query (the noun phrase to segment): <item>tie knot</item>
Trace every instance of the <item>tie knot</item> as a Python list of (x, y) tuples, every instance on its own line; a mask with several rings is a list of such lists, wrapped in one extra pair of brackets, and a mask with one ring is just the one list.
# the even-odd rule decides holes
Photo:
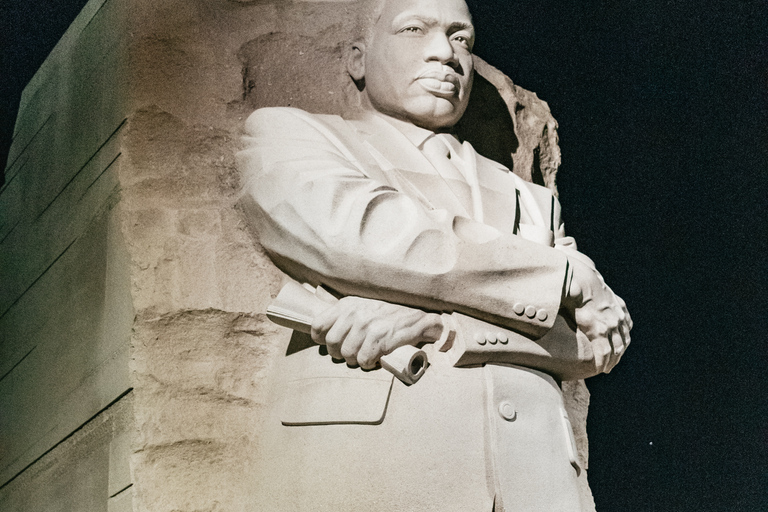
[(423, 151), (428, 157), (451, 158), (460, 154), (461, 146), (457, 139), (451, 135), (442, 133), (430, 136), (423, 144)]
[(423, 152), (429, 157), (450, 158), (450, 147), (442, 140), (438, 137), (438, 133), (429, 137), (423, 144)]
[(452, 154), (461, 155), (462, 151), (462, 146), (456, 137), (450, 134), (444, 133), (438, 133), (440, 134), (435, 134), (435, 138), (439, 139), (448, 147)]

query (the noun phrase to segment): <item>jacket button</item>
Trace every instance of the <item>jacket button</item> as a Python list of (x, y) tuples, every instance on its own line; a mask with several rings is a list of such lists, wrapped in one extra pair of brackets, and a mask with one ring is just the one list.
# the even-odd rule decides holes
[(512, 403), (508, 401), (502, 401), (499, 405), (499, 412), (502, 417), (503, 418), (508, 421), (514, 421), (516, 418), (516, 411)]
[(499, 343), (503, 344), (507, 344), (509, 340), (507, 335), (501, 331), (497, 333), (496, 337)]
[(526, 307), (524, 311), (526, 316), (531, 319), (535, 317), (536, 315), (536, 309), (534, 306), (530, 305)]
[(486, 332), (485, 335), (485, 340), (490, 344), (495, 345), (497, 342), (497, 338), (490, 332)]
[(548, 317), (548, 314), (546, 310), (542, 309), (541, 309), (537, 311), (536, 316), (537, 319), (542, 322), (546, 321)]
[(520, 303), (515, 303), (513, 306), (513, 310), (515, 314), (520, 315), (524, 314), (525, 309), (524, 305)]
[(476, 343), (480, 345), (485, 345), (486, 343), (486, 339), (484, 335), (480, 333), (476, 333), (473, 338)]

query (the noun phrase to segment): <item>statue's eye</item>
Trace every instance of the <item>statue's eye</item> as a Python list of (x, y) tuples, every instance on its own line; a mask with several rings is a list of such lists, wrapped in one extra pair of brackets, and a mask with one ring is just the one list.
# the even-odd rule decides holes
[(466, 35), (462, 34), (455, 34), (451, 37), (452, 41), (457, 43), (463, 47), (465, 48), (469, 48), (471, 43), (470, 37)]

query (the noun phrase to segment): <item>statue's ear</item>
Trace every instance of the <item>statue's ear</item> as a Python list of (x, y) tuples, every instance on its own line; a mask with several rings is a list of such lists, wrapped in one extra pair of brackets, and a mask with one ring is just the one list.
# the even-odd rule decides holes
[(362, 41), (356, 41), (352, 43), (347, 62), (347, 71), (356, 83), (359, 83), (363, 81), (365, 76), (365, 43)]

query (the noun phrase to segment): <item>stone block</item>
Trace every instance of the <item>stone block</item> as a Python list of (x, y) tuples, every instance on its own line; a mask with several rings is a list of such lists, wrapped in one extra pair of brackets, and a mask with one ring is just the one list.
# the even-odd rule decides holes
[(276, 296), (282, 285), (285, 277), (270, 261), (259, 244), (255, 241), (243, 222), (242, 216), (234, 208), (226, 208), (221, 211), (222, 232), (216, 243), (217, 286), (223, 301), (223, 310), (257, 314), (265, 312), (267, 307)]
[(0, 457), (0, 481), (5, 481), (49, 449), (129, 388), (128, 365), (128, 343), (133, 315), (129, 294), (129, 279), (127, 257), (121, 245), (118, 224), (113, 212), (105, 212), (50, 268), (0, 321), (4, 337), (2, 347), (2, 378), (0, 382), (0, 408), (5, 412), (0, 419), (0, 433), (5, 450)]
[(212, 308), (247, 313), (264, 311), (272, 295), (277, 293), (282, 277), (251, 238), (232, 206), (215, 209), (182, 209), (153, 208), (128, 211), (124, 224), (132, 254), (134, 302), (136, 310), (144, 314), (158, 316), (183, 310)]
[(134, 455), (133, 465), (139, 469), (137, 482), (134, 486), (134, 511), (139, 512), (174, 511), (218, 511), (247, 512), (259, 506), (249, 499), (248, 493), (251, 458), (251, 450), (230, 446), (216, 440), (191, 440), (167, 446), (159, 446), (143, 450)]
[(245, 98), (254, 109), (271, 106), (290, 106), (318, 113), (346, 114), (359, 110), (358, 94), (351, 80), (346, 79), (343, 38), (344, 32), (337, 31), (344, 27), (334, 27), (327, 32), (317, 37), (302, 36), (293, 32), (266, 34), (247, 43), (239, 52), (244, 65), (244, 76)]
[(139, 435), (132, 463), (135, 478), (137, 510), (238, 510), (249, 510), (253, 505), (248, 499), (249, 479), (256, 454), (261, 410), (268, 397), (268, 383), (272, 363), (287, 341), (287, 333), (267, 320), (264, 315), (250, 316), (213, 310), (187, 311), (155, 318), (140, 317), (135, 327), (132, 367), (136, 393), (135, 416)]
[(358, 2), (299, 2), (280, 7), (279, 23), (272, 30), (243, 44), (238, 52), (243, 68), (242, 74), (243, 98), (251, 109), (272, 106), (292, 106), (313, 112), (344, 115), (360, 111), (360, 96), (346, 71), (346, 43), (354, 37), (355, 22), (359, 6)]
[[(38, 119), (27, 128), (17, 127), (18, 145), (15, 140), (9, 157), (11, 176), (18, 172), (29, 174), (24, 187), (28, 190), (29, 210), (39, 211), (46, 207), (109, 138), (125, 118), (127, 95), (123, 88), (127, 84), (124, 53), (121, 47), (118, 27), (122, 27), (120, 20), (124, 15), (120, 2), (106, 2), (77, 34), (56, 48), (27, 90), (33, 89), (18, 117), (25, 118), (29, 109), (30, 117), (46, 119), (42, 132), (36, 128), (41, 124)], [(22, 160), (25, 153), (33, 153), (22, 168), (15, 163)], [(25, 144), (22, 142), (33, 135), (35, 144)]]
[(109, 498), (107, 504), (107, 512), (134, 512), (133, 501), (133, 488), (129, 487), (118, 494)]
[(136, 109), (155, 106), (176, 116), (190, 124), (198, 124), (219, 129), (238, 130), (240, 124), (232, 109), (240, 99), (242, 78), (241, 67), (236, 55), (237, 49), (248, 36), (252, 37), (272, 31), (279, 22), (277, 2), (258, 2), (242, 5), (226, 2), (188, 2), (181, 0), (160, 2), (134, 2), (130, 20), (133, 36), (126, 42), (132, 75), (131, 101)]
[(108, 500), (107, 488), (110, 477), (110, 454), (115, 432), (130, 430), (132, 419), (131, 408), (132, 398), (129, 394), (91, 418), (80, 428), (43, 455), (35, 464), (5, 483), (0, 489), (0, 509), (6, 512), (27, 512), (35, 510), (78, 512), (127, 512), (126, 507), (112, 509), (112, 500)]
[[(277, 335), (286, 331), (271, 323), (264, 314), (251, 315), (210, 310), (186, 311), (158, 317), (140, 317), (135, 327), (134, 350), (132, 369), (137, 378), (148, 379), (160, 385), (152, 393), (161, 393), (171, 388), (178, 391), (179, 396), (200, 396), (201, 400), (246, 407), (256, 407), (264, 401), (264, 390), (260, 381), (267, 376), (274, 356), (287, 345), (287, 339)], [(171, 393), (168, 397), (173, 398), (177, 393)]]
[(169, 208), (211, 207), (222, 201), (230, 205), (239, 191), (239, 175), (235, 169), (233, 153), (236, 146), (236, 138), (228, 132), (203, 126), (190, 126), (174, 116), (153, 107), (137, 111), (129, 121), (122, 152), (129, 161), (120, 176), (127, 208), (138, 209), (145, 205)]
[[(94, 217), (109, 206), (110, 198), (118, 188), (117, 171), (118, 143), (112, 138), (67, 184), (43, 210), (38, 212), (21, 212), (24, 218), (17, 220), (12, 229), (0, 243), (0, 277), (4, 283), (4, 292), (0, 300), (0, 316), (4, 313), (28, 288), (83, 232)], [(12, 193), (18, 190), (8, 190), (0, 198), (0, 203), (13, 203)], [(30, 187), (19, 189), (20, 195), (26, 195)], [(26, 182), (26, 176), (19, 176), (20, 181)]]

